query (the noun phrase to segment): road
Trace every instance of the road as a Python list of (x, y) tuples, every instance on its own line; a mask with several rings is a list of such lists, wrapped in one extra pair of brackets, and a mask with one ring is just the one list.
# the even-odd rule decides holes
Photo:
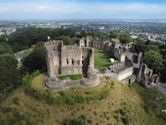
[(162, 94), (166, 96), (166, 84), (160, 83), (159, 87), (158, 85), (157, 88), (161, 93), (164, 93)]

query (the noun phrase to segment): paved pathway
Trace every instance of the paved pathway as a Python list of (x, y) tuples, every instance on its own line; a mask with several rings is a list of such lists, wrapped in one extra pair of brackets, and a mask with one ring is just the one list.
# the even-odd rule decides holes
[(159, 87), (158, 85), (157, 88), (158, 90), (166, 96), (166, 84), (160, 83)]

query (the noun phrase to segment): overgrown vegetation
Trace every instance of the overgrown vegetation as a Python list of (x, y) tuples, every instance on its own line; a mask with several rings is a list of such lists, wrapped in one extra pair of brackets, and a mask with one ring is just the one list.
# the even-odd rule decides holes
[(161, 80), (162, 82), (166, 82), (166, 45), (162, 44), (157, 44), (159, 43), (152, 42), (149, 40), (145, 41), (138, 39), (135, 42), (136, 47), (136, 51), (139, 52), (143, 52), (144, 58), (144, 62), (149, 65), (148, 66), (154, 70), (154, 73), (156, 73), (160, 75), (161, 76)]
[[(159, 118), (165, 118), (159, 114), (160, 108), (162, 108), (162, 100), (156, 100), (156, 96), (157, 97), (161, 95), (159, 93), (155, 94), (153, 90), (144, 88), (138, 84), (134, 84), (129, 87), (116, 81), (111, 81), (113, 84), (106, 97), (102, 99), (97, 99), (89, 101), (82, 102), (78, 104), (78, 103), (68, 105), (64, 105), (64, 103), (54, 104), (53, 106), (48, 104), (42, 99), (37, 99), (32, 96), (28, 93), (22, 88), (15, 91), (2, 102), (0, 104), (0, 124), (11, 125), (9, 124), (16, 125), (30, 125), (28, 124), (43, 125), (53, 124), (60, 125), (76, 124), (97, 125), (107, 124), (126, 125), (165, 125), (165, 122)], [(108, 88), (104, 83), (103, 85), (95, 88), (84, 89), (78, 88), (65, 91), (60, 91), (56, 93), (51, 93), (55, 96), (61, 96), (66, 98), (73, 95), (78, 95), (83, 97), (92, 96), (92, 93), (96, 92), (96, 93), (100, 93), (101, 90)], [(111, 80), (107, 79), (110, 85), (110, 81)], [(95, 98), (95, 94), (93, 95)]]
[(33, 50), (28, 56), (23, 59), (23, 63), (24, 73), (25, 71), (31, 73), (35, 71), (35, 70), (39, 70), (43, 72), (46, 72), (46, 66), (47, 68), (46, 63), (46, 50), (43, 44), (44, 43), (39, 43), (41, 44), (37, 44)]
[[(39, 73), (37, 72), (36, 72), (31, 75), (27, 74), (23, 80), (24, 85), (27, 87), (25, 90), (26, 93), (30, 95), (39, 100), (42, 100), (48, 103), (49, 104), (65, 104), (72, 105), (78, 103), (88, 102), (94, 100), (101, 100), (107, 97), (108, 96), (110, 91), (113, 87), (113, 82), (112, 82), (108, 80), (102, 82), (105, 82), (105, 84), (99, 87), (95, 88), (85, 88), (87, 89), (79, 88), (73, 88), (69, 90), (63, 91), (61, 91), (57, 93), (53, 91), (49, 90), (40, 89), (40, 87), (34, 87), (36, 83), (33, 80), (34, 76), (35, 76)], [(43, 86), (41, 85), (45, 82), (43, 81), (42, 80), (40, 84), (39, 82), (37, 86)]]
[(41, 73), (38, 71), (36, 71), (30, 74), (30, 73), (25, 74), (23, 78), (22, 79), (22, 85), (25, 87), (31, 87), (32, 83), (32, 81), (35, 77), (39, 75)]
[(85, 119), (81, 118), (71, 118), (73, 119), (69, 119), (65, 121), (64, 125), (85, 125)]
[(129, 35), (125, 34), (124, 35), (120, 35), (120, 39), (119, 37), (120, 42), (124, 43), (128, 43), (133, 42), (133, 41)]
[(65, 80), (64, 79), (68, 78), (72, 80), (79, 80), (83, 78), (83, 75), (81, 74), (78, 74), (74, 75), (64, 75), (57, 77), (61, 80)]
[(0, 42), (0, 54), (4, 54), (9, 53), (7, 54), (12, 54), (13, 52), (10, 46), (5, 42)]
[(12, 86), (16, 86), (20, 83), (19, 70), (17, 68), (17, 62), (14, 57), (13, 55), (7, 54), (4, 54), (0, 55), (0, 92), (4, 90), (6, 88)]
[(70, 45), (75, 43), (76, 39), (80, 37), (86, 36), (90, 33), (88, 33), (81, 31), (71, 30), (65, 29), (67, 30), (61, 29), (47, 29), (31, 27), (27, 27), (29, 28), (18, 28), (16, 32), (12, 33), (9, 38), (8, 43), (10, 44), (14, 51), (15, 52), (26, 49), (30, 48), (33, 45), (42, 42), (47, 41), (47, 37), (49, 36), (53, 39), (59, 39), (64, 41), (64, 44)]
[[(162, 113), (161, 114), (161, 110), (166, 108), (166, 99), (158, 90), (154, 88), (149, 88), (151, 89), (145, 88), (145, 87), (135, 83), (130, 86), (130, 88), (137, 92), (141, 97), (143, 100), (143, 101), (142, 105), (147, 114), (147, 116), (145, 120), (145, 125), (149, 124), (154, 125), (164, 125), (165, 123), (164, 121), (166, 117), (166, 114)], [(164, 120), (161, 120), (162, 119)]]

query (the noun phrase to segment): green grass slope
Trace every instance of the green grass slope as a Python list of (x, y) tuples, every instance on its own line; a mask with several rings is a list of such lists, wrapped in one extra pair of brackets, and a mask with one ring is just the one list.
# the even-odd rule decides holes
[[(66, 94), (68, 98), (70, 96), (77, 95), (85, 97), (88, 97), (91, 92), (95, 96), (102, 92), (102, 90), (110, 90), (105, 97), (101, 99), (97, 99), (89, 101), (85, 101), (81, 103), (75, 103), (70, 105), (64, 104), (56, 104), (50, 105), (43, 100), (37, 100), (32, 96), (31, 96), (25, 92), (24, 88), (20, 88), (12, 92), (4, 101), (0, 103), (0, 125), (64, 125), (65, 121), (71, 118), (76, 118), (80, 117), (84, 119), (86, 125), (144, 125), (142, 124), (151, 125), (164, 125), (164, 122), (159, 119), (154, 113), (151, 109), (153, 107), (145, 107), (152, 101), (147, 97), (143, 98), (143, 96), (150, 96), (144, 90), (141, 86), (135, 85), (129, 87), (123, 84), (116, 81), (112, 81), (107, 79), (105, 83), (95, 88), (86, 89), (80, 88), (71, 89), (64, 92), (60, 94), (62, 95)], [(157, 124), (153, 124), (154, 121), (158, 122)], [(145, 92), (142, 96), (140, 92)], [(152, 114), (153, 118), (152, 117), (148, 114)], [(38, 85), (35, 87), (40, 88)], [(146, 101), (147, 98), (150, 102)], [(108, 89), (110, 86), (111, 83), (111, 88)], [(147, 108), (149, 110), (144, 110)]]

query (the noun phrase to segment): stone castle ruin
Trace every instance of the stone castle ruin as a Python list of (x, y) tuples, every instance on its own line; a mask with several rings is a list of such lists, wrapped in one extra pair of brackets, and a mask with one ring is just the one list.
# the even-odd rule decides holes
[(78, 74), (82, 74), (86, 77), (89, 77), (91, 72), (94, 68), (94, 52), (93, 48), (84, 47), (72, 46), (65, 46), (63, 45), (63, 41), (50, 41), (44, 44), (47, 50), (47, 66), (49, 77), (53, 79), (56, 79), (58, 75), (69, 75)]
[(110, 65), (106, 71), (104, 72), (105, 76), (109, 76), (115, 79), (122, 81), (122, 82), (130, 84), (134, 82), (139, 82), (143, 84), (148, 87), (148, 86), (157, 85), (159, 82), (159, 78), (157, 74), (153, 74), (153, 70), (147, 67), (147, 65), (142, 63), (142, 53), (137, 53), (135, 50), (135, 45), (132, 43), (128, 43), (124, 44), (122, 43), (117, 39), (113, 39), (110, 41), (103, 41), (98, 39), (94, 39), (91, 37), (87, 37), (79, 40), (79, 46), (86, 47), (90, 47), (106, 51), (106, 52), (111, 53), (115, 57), (116, 61), (114, 64)]
[[(47, 79), (46, 86), (50, 88), (65, 88), (69, 86), (79, 85), (80, 84), (88, 86), (93, 86), (99, 84), (99, 80), (94, 74), (94, 49), (89, 47), (81, 47), (73, 45), (69, 46), (67, 46), (63, 45), (63, 41), (57, 40), (51, 40), (47, 42), (46, 41), (45, 45), (47, 52), (47, 64), (48, 74), (49, 78)], [(84, 76), (85, 77), (81, 80), (74, 81), (70, 80), (66, 80), (62, 81), (58, 79), (59, 76), (68, 75), (78, 75), (76, 74), (80, 74)]]
[[(63, 41), (56, 40), (51, 40), (45, 43), (45, 46), (47, 50), (47, 62), (48, 76), (49, 76), (46, 81), (46, 87), (50, 88), (59, 89), (68, 88), (74, 86), (80, 85), (89, 86), (95, 86), (99, 84), (100, 82), (100, 77), (103, 76), (111, 77), (111, 78), (119, 80), (125, 83), (130, 84), (134, 82), (138, 82), (142, 83), (147, 86), (150, 86), (158, 84), (159, 80), (159, 79), (158, 75), (154, 74), (153, 75), (153, 70), (147, 67), (147, 65), (142, 63), (142, 53), (136, 53), (134, 44), (132, 43), (128, 43), (126, 44), (120, 43), (120, 41), (116, 39), (112, 39), (112, 41), (103, 41), (97, 38), (93, 38), (89, 36), (90, 37), (85, 37), (80, 39), (78, 45), (74, 45), (70, 46), (63, 45)], [(110, 65), (107, 70), (103, 73), (97, 72), (94, 68), (94, 49), (99, 49), (107, 52), (110, 53), (115, 57), (116, 61), (115, 63)], [(81, 80), (64, 80), (62, 81), (58, 79), (58, 76), (65, 75), (72, 75), (74, 74), (81, 74), (85, 77)]]

